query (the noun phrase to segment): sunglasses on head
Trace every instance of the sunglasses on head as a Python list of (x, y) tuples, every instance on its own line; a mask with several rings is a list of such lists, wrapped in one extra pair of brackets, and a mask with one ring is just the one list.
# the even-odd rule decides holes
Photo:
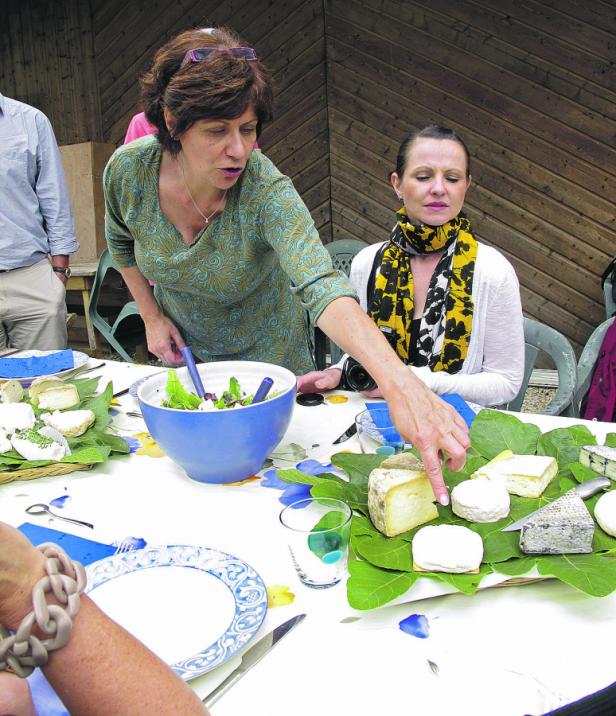
[(251, 61), (257, 60), (256, 52), (253, 48), (245, 47), (211, 47), (207, 48), (194, 48), (187, 51), (183, 59), (180, 68), (189, 63), (203, 61), (215, 53), (227, 53), (234, 57)]

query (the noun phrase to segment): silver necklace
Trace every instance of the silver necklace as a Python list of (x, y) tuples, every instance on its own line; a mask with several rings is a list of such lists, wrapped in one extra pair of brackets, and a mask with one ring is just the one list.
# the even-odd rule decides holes
[(213, 212), (208, 216), (203, 213), (195, 201), (191, 193), (186, 180), (184, 170), (183, 163), (178, 156), (178, 161), (180, 165), (183, 182), (187, 193), (194, 207), (204, 220), (207, 227), (210, 221), (219, 210), (226, 196), (226, 190), (223, 191), (222, 197), (220, 201)]

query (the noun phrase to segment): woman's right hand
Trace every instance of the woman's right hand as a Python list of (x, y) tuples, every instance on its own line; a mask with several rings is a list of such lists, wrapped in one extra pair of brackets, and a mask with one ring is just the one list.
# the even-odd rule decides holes
[(342, 371), (336, 368), (323, 371), (313, 371), (301, 376), (297, 376), (297, 392), (302, 393), (306, 393), (326, 391), (335, 389), (340, 383)]
[(168, 365), (178, 366), (185, 364), (181, 351), (186, 345), (180, 333), (172, 321), (162, 314), (144, 321), (146, 330), (146, 335), (148, 350), (155, 355), (164, 363)]

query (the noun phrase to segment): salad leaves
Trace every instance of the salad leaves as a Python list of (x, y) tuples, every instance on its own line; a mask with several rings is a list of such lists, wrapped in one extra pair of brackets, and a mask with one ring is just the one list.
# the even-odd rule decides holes
[[(167, 382), (167, 399), (162, 401), (162, 407), (186, 410), (199, 410), (203, 401), (199, 396), (185, 389), (179, 379), (175, 370), (169, 370)], [(228, 390), (224, 391), (220, 398), (211, 393), (206, 393), (205, 400), (211, 400), (214, 407), (218, 409), (225, 409), (233, 407), (237, 404), (244, 406), (251, 404), (254, 396), (243, 394), (239, 382), (235, 377), (231, 377)]]
[[(466, 594), (475, 593), (484, 577), (493, 572), (513, 577), (523, 576), (534, 570), (541, 576), (553, 577), (591, 596), (603, 597), (616, 590), (616, 539), (596, 527), (592, 555), (524, 555), (519, 548), (519, 532), (501, 532), (503, 527), (555, 499), (577, 484), (597, 476), (578, 462), (579, 446), (596, 443), (595, 437), (582, 425), (558, 429), (542, 434), (536, 426), (523, 423), (514, 416), (483, 409), (474, 420), (471, 430), (471, 445), (465, 467), (458, 474), (444, 468), (445, 481), (450, 488), (469, 477), (475, 470), (507, 448), (518, 454), (539, 454), (555, 456), (559, 464), (559, 474), (540, 498), (532, 499), (511, 496), (511, 509), (509, 517), (494, 523), (474, 524), (457, 517), (450, 508), (436, 505), (440, 516), (429, 524), (457, 524), (466, 526), (481, 535), (484, 545), (484, 558), (479, 574), (450, 574), (413, 571), (411, 541), (419, 527), (390, 539), (381, 534), (370, 521), (367, 503), (369, 473), (384, 460), (386, 456), (340, 453), (331, 457), (332, 464), (346, 474), (347, 480), (335, 474), (308, 475), (298, 470), (281, 470), (276, 473), (285, 482), (309, 484), (312, 496), (337, 498), (347, 502), (353, 509), (348, 567), (347, 596), (350, 606), (356, 609), (371, 609), (381, 606), (402, 595), (420, 579), (430, 579), (442, 582)], [(600, 495), (596, 495), (586, 502), (591, 514)], [(615, 443), (616, 434), (611, 433), (606, 443)]]

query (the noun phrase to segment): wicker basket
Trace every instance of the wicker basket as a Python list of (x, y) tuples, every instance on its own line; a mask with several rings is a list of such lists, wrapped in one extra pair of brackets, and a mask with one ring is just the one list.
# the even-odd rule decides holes
[(58, 476), (68, 474), (74, 471), (91, 469), (94, 464), (59, 463), (55, 463), (47, 466), (10, 471), (0, 472), (0, 484), (5, 484), (14, 481), (25, 481), (47, 476)]

